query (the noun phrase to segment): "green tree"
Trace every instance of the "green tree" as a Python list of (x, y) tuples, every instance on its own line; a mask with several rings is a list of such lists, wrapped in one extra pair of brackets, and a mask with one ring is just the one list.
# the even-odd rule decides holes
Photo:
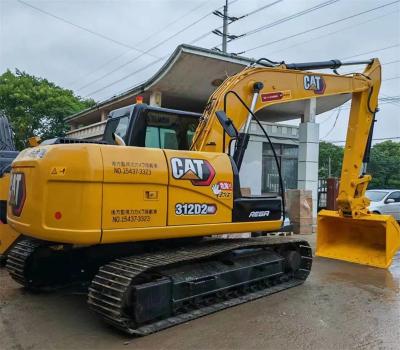
[(319, 145), (319, 178), (323, 179), (328, 178), (329, 174), (329, 160), (330, 158), (331, 177), (340, 177), (341, 173), (342, 162), (343, 156), (343, 147), (335, 145), (331, 143), (322, 141)]
[(400, 188), (400, 143), (394, 142), (389, 140), (381, 143), (376, 144), (372, 147), (370, 159), (370, 163), (368, 164), (367, 173), (371, 174), (373, 178), (368, 188)]
[(14, 73), (8, 70), (0, 76), (0, 112), (3, 112), (9, 119), (15, 134), (15, 142), (18, 149), (23, 149), (26, 145), (27, 138), (34, 136), (39, 136), (43, 139), (64, 135), (69, 126), (65, 123), (64, 118), (70, 115), (78, 112), (95, 104), (93, 100), (88, 100), (75, 96), (71, 90), (64, 89), (45, 79), (36, 77), (17, 70)]

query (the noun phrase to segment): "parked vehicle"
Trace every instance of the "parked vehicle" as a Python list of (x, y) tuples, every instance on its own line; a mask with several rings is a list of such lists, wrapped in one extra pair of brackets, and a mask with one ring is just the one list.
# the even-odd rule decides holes
[(366, 191), (366, 195), (371, 201), (369, 208), (370, 211), (374, 213), (381, 214), (391, 215), (398, 221), (400, 221), (400, 190), (391, 190), (378, 189), (374, 190), (370, 190)]

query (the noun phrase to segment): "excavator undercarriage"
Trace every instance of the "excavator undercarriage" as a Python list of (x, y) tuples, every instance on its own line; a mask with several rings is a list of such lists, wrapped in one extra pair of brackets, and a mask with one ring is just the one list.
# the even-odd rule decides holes
[[(145, 335), (236, 305), (293, 287), (303, 283), (310, 273), (312, 262), (312, 253), (309, 244), (303, 240), (286, 237), (262, 237), (249, 239), (232, 239), (210, 238), (192, 243), (182, 242), (168, 243), (167, 248), (161, 244), (149, 246), (145, 244), (140, 247), (134, 245), (130, 247), (131, 255), (126, 247), (123, 256), (105, 263), (109, 256), (121, 254), (120, 247), (116, 246), (106, 254), (97, 252), (97, 260), (88, 249), (64, 250), (45, 242), (28, 239), (20, 240), (9, 253), (7, 267), (12, 277), (27, 288), (36, 291), (48, 291), (63, 287), (80, 284), (89, 285), (88, 301), (90, 308), (110, 324), (129, 334)], [(138, 252), (132, 255), (133, 249)]]

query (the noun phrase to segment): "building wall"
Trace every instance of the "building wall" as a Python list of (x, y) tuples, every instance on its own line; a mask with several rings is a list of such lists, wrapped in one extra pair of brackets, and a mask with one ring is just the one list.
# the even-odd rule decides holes
[[(251, 126), (251, 136), (248, 148), (245, 154), (242, 167), (239, 174), (242, 188), (250, 188), (252, 195), (258, 195), (269, 191), (264, 188), (263, 183), (267, 181), (262, 176), (269, 176), (271, 181), (276, 183), (270, 191), (278, 191), (278, 175), (275, 160), (271, 161), (273, 169), (265, 169), (270, 164), (266, 164), (265, 154), (265, 150), (270, 148), (269, 144), (261, 130), (255, 122)], [(289, 125), (266, 123), (262, 123), (268, 134), (279, 156), (280, 145), (286, 145), (298, 148), (298, 127)], [(292, 173), (295, 178), (292, 182), (297, 183), (297, 159), (290, 167), (286, 166), (285, 171)]]

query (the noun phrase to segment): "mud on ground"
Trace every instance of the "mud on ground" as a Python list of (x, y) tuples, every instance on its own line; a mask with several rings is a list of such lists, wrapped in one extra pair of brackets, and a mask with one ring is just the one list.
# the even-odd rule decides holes
[(394, 264), (388, 271), (319, 258), (315, 259), (311, 275), (304, 285), (177, 326), (143, 338), (130, 338), (106, 325), (86, 308), (86, 296), (65, 292), (42, 294), (32, 294), (25, 291), (10, 279), (5, 269), (0, 269), (0, 349), (30, 349), (34, 350), (55, 349), (175, 349), (343, 349), (400, 349), (400, 255), (397, 255)]

